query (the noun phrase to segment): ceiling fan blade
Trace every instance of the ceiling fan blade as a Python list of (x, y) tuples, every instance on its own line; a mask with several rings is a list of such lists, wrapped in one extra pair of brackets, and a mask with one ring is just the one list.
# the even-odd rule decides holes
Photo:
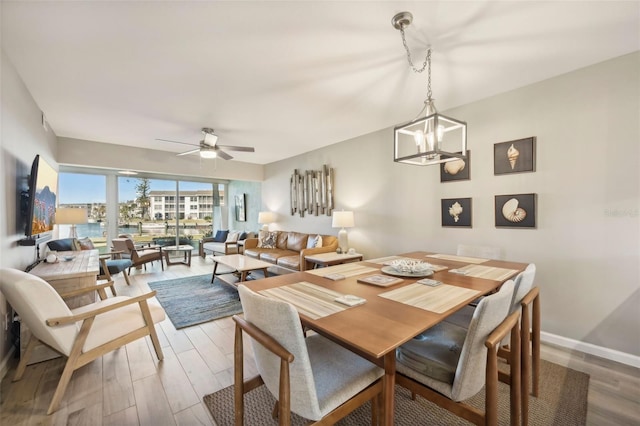
[(233, 157), (227, 153), (219, 149), (215, 150), (217, 151), (218, 156), (224, 159), (225, 160), (231, 160)]
[(200, 148), (198, 148), (188, 151), (177, 154), (177, 156), (189, 155), (190, 154), (196, 153), (200, 151)]
[(157, 138), (154, 140), (159, 141), (168, 142), (172, 143), (176, 143), (186, 145), (195, 146), (197, 146), (191, 143), (188, 143), (179, 141), (169, 140)]
[(233, 146), (226, 145), (222, 145), (218, 144), (217, 146), (225, 149), (234, 151), (251, 152), (255, 152), (255, 151), (254, 147)]

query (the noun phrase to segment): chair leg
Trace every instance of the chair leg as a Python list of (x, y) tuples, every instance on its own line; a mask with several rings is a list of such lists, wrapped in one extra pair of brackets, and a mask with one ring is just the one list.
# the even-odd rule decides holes
[(48, 416), (57, 410), (74, 371), (75, 371), (77, 362), (82, 352), (82, 348), (85, 342), (91, 327), (96, 317), (85, 319), (77, 336), (66, 363), (61, 377), (47, 412)]
[(532, 388), (533, 392), (532, 391), (533, 396), (538, 397), (539, 395), (539, 384), (540, 362), (540, 323), (541, 319), (540, 308), (540, 297), (538, 292), (533, 302), (532, 327), (531, 342), (532, 340), (532, 380), (533, 384)]
[(242, 330), (240, 326), (236, 324), (235, 330), (234, 349), (234, 404), (235, 426), (242, 426), (244, 418), (244, 389), (243, 366), (243, 349)]
[(122, 271), (123, 275), (128, 286), (132, 285), (131, 284), (129, 279), (129, 275), (126, 269)]
[(31, 335), (29, 341), (23, 354), (21, 354), (21, 358), (16, 370), (15, 377), (14, 375), (13, 382), (21, 380), (26, 368), (27, 363), (30, 358), (31, 354), (33, 350), (37, 345), (39, 341), (35, 336)]

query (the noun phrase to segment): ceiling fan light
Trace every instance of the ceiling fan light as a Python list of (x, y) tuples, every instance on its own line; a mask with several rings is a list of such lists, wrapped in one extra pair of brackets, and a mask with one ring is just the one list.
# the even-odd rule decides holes
[(202, 133), (203, 131), (204, 137), (204, 142), (207, 144), (212, 146), (216, 144), (218, 137), (219, 136), (215, 135), (213, 129), (207, 128), (203, 128)]
[(201, 149), (200, 152), (200, 154), (201, 158), (210, 159), (216, 158), (218, 156), (217, 155), (216, 151), (212, 150)]

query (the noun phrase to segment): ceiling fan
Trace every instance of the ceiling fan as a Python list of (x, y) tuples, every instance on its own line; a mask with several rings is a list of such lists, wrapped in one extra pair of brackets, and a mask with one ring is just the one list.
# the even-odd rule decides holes
[[(177, 154), (177, 156), (180, 156), (199, 153), (202, 158), (215, 158), (220, 157), (227, 161), (234, 158), (222, 149), (233, 151), (250, 152), (255, 152), (255, 148), (251, 147), (220, 145), (217, 144), (218, 137), (211, 128), (202, 128), (202, 132), (204, 136), (204, 139), (200, 141), (198, 148), (187, 151)], [(156, 139), (156, 140), (194, 146), (194, 144), (164, 139)]]

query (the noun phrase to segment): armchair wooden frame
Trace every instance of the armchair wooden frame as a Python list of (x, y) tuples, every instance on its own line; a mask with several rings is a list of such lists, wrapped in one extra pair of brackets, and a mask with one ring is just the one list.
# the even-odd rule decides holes
[[(234, 354), (234, 392), (235, 426), (242, 426), (244, 421), (244, 394), (260, 386), (264, 383), (260, 374), (245, 381), (243, 367), (243, 331), (268, 350), (280, 358), (279, 398), (273, 411), (272, 415), (279, 418), (279, 425), (287, 426), (291, 424), (290, 413), (290, 389), (289, 364), (293, 362), (295, 356), (289, 352), (278, 342), (253, 324), (236, 315), (232, 317), (236, 324), (235, 329)], [(369, 400), (372, 400), (372, 425), (376, 425), (381, 407), (382, 379), (378, 380), (355, 396), (335, 409), (319, 421), (309, 424), (314, 425), (332, 425)]]
[[(75, 315), (46, 319), (46, 326), (55, 327), (78, 322), (83, 322), (69, 354), (66, 362), (63, 372), (48, 409), (47, 414), (51, 414), (57, 410), (74, 371), (109, 352), (145, 336), (150, 336), (154, 349), (159, 360), (163, 359), (162, 351), (148, 305), (147, 300), (155, 296), (157, 292), (153, 291), (145, 294)], [(132, 304), (138, 304), (145, 322), (145, 326), (112, 340), (84, 353), (83, 348), (95, 319), (97, 315), (103, 314)], [(32, 335), (18, 365), (13, 381), (17, 381), (21, 379), (25, 371), (30, 355), (37, 344), (41, 343), (55, 350)], [(97, 291), (103, 301), (106, 297), (105, 288), (112, 287), (113, 281), (98, 285), (94, 287), (80, 289), (60, 295), (63, 299), (93, 291)]]
[(485, 401), (485, 408), (484, 412), (463, 402), (456, 402), (416, 381), (401, 374), (396, 373), (396, 383), (412, 392), (413, 399), (417, 394), (460, 417), (477, 425), (498, 425), (498, 380), (499, 376), (498, 367), (498, 350), (501, 342), (509, 333), (511, 346), (515, 349), (510, 353), (509, 360), (513, 379), (510, 388), (510, 415), (511, 426), (519, 425), (521, 404), (520, 371), (520, 312), (516, 311), (507, 317), (488, 337), (485, 342), (488, 353), (486, 362)]

